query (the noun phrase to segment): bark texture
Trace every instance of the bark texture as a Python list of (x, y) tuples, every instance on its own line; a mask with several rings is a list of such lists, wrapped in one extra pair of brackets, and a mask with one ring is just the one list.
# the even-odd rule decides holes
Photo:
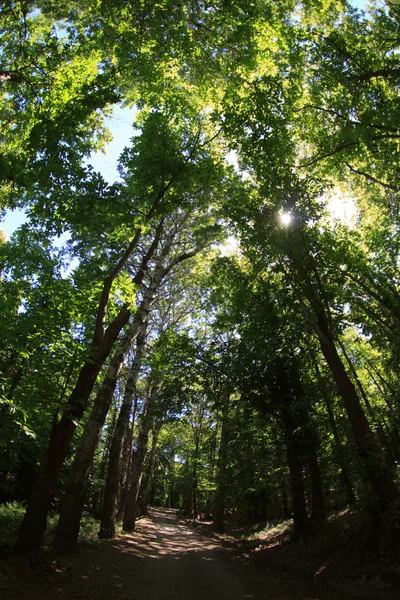
[[(50, 436), (49, 444), (40, 469), (39, 475), (34, 485), (27, 509), (19, 531), (15, 549), (16, 555), (24, 555), (39, 550), (46, 527), (48, 513), (55, 497), (59, 476), (70, 446), (75, 430), (87, 407), (88, 400), (99, 373), (110, 353), (122, 329), (128, 322), (130, 315), (130, 306), (126, 304), (122, 306), (118, 314), (103, 333), (103, 327), (105, 312), (108, 298), (107, 291), (110, 287), (110, 274), (105, 281), (98, 308), (95, 330), (93, 334), (91, 355), (82, 367), (76, 384), (71, 394), (60, 419), (55, 416)], [(157, 228), (155, 236), (147, 251), (143, 257), (133, 281), (137, 286), (141, 287), (146, 271), (159, 243), (162, 230), (163, 220)], [(112, 272), (117, 276), (129, 257), (126, 251)], [(135, 237), (129, 247), (133, 249)]]
[(351, 480), (345, 457), (343, 446), (336, 423), (330, 399), (329, 397), (325, 397), (325, 403), (331, 428), (334, 438), (336, 449), (337, 462), (341, 471), (341, 478), (346, 494), (347, 501), (350, 507), (356, 503), (356, 497), (352, 487)]
[(145, 484), (140, 499), (140, 510), (142, 515), (147, 515), (150, 492), (153, 477), (155, 469), (156, 462), (156, 458), (157, 444), (159, 433), (161, 428), (160, 424), (153, 424), (152, 433), (152, 445), (150, 454), (147, 474)]
[(107, 416), (118, 378), (126, 356), (130, 348), (140, 333), (146, 313), (147, 303), (146, 294), (138, 310), (135, 314), (132, 324), (122, 341), (119, 350), (114, 354), (102, 384), (94, 402), (94, 406), (84, 433), (81, 439), (70, 474), (62, 506), (56, 533), (56, 541), (71, 545), (77, 541), (79, 533), (81, 515), (84, 503), (86, 489), (95, 451), (103, 425)]
[(116, 522), (121, 522), (123, 518), (124, 509), (126, 501), (126, 494), (130, 481), (130, 474), (132, 457), (133, 437), (133, 432), (136, 418), (137, 402), (137, 397), (135, 393), (133, 405), (132, 416), (131, 421), (128, 425), (127, 431), (123, 441), (121, 457), (120, 479), (119, 488), (118, 507), (116, 517)]
[(303, 435), (305, 442), (306, 460), (310, 476), (311, 490), (311, 513), (310, 518), (313, 520), (321, 521), (325, 520), (326, 516), (324, 495), (322, 481), (321, 471), (318, 459), (318, 448), (317, 439), (315, 433), (310, 426), (309, 420), (307, 415), (307, 423), (304, 430)]
[(356, 390), (338, 354), (326, 316), (324, 312), (318, 312), (318, 320), (314, 325), (315, 330), (318, 335), (322, 351), (336, 382), (338, 390), (343, 400), (353, 433), (356, 445), (372, 490), (376, 512), (382, 512), (389, 508), (398, 493), (389, 470), (377, 444), (359, 400)]
[(147, 396), (143, 414), (141, 426), (138, 438), (137, 447), (132, 467), (131, 480), (127, 496), (123, 522), (123, 530), (129, 532), (134, 531), (137, 514), (137, 506), (143, 472), (144, 463), (146, 456), (148, 444), (148, 440), (152, 417), (152, 410), (156, 397), (157, 393), (154, 388)]
[(213, 515), (213, 527), (216, 532), (220, 533), (224, 533), (225, 527), (225, 521), (224, 517), (226, 493), (226, 480), (228, 461), (230, 432), (229, 411), (229, 405), (230, 391), (227, 390), (222, 411), (222, 418), (221, 435), (217, 461), (216, 484), (216, 491), (214, 500)]
[(281, 412), (284, 423), (287, 463), (289, 468), (294, 528), (294, 535), (300, 537), (307, 533), (309, 524), (306, 506), (304, 480), (303, 480), (300, 456), (300, 447), (298, 433), (298, 429), (291, 416), (286, 410)]
[(386, 466), (389, 471), (393, 471), (395, 467), (395, 460), (391, 445), (382, 423), (376, 414), (371, 404), (363, 386), (358, 376), (357, 371), (343, 344), (339, 340), (339, 346), (347, 363), (356, 385), (363, 400), (371, 422), (375, 424), (376, 432), (379, 441), (382, 447), (385, 451)]
[(120, 410), (116, 427), (111, 445), (104, 497), (99, 535), (100, 539), (107, 539), (115, 537), (115, 526), (118, 494), (120, 475), (120, 460), (123, 442), (128, 430), (129, 421), (132, 409), (132, 405), (138, 377), (140, 372), (142, 359), (145, 347), (146, 329), (144, 328), (138, 337), (136, 355), (129, 374), (125, 389), (123, 402)]

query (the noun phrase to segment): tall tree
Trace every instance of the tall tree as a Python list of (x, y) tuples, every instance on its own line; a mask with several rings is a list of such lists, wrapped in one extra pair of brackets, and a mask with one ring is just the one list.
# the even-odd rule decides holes
[[(139, 262), (131, 279), (131, 289), (136, 290), (141, 288), (143, 280), (159, 244), (163, 232), (165, 216), (156, 217), (162, 207), (166, 212), (175, 208), (177, 203), (184, 206), (192, 201), (199, 176), (203, 174), (211, 187), (215, 187), (215, 169), (209, 174), (204, 174), (204, 169), (212, 163), (207, 152), (208, 139), (203, 137), (201, 130), (197, 129), (194, 138), (190, 138), (190, 128), (185, 124), (174, 129), (162, 115), (156, 112), (150, 113), (144, 124), (144, 136), (137, 139), (131, 154), (126, 160), (131, 173), (127, 180), (127, 186), (134, 186), (131, 192), (142, 189), (145, 193), (144, 201), (145, 223), (155, 222), (153, 239), (147, 234), (148, 244), (138, 258)], [(47, 452), (22, 525), (16, 547), (19, 554), (28, 553), (39, 546), (46, 526), (46, 516), (57, 486), (57, 480), (77, 424), (86, 410), (88, 399), (98, 375), (109, 355), (121, 331), (128, 322), (131, 314), (132, 299), (126, 301), (120, 306), (114, 298), (114, 315), (108, 324), (104, 322), (112, 304), (112, 286), (123, 273), (142, 236), (143, 226), (136, 223), (136, 231), (132, 237), (126, 230), (123, 248), (108, 268), (108, 272), (101, 285), (91, 338), (89, 354), (80, 372), (75, 386), (69, 398), (60, 421), (54, 423)], [(144, 171), (137, 170), (143, 163), (145, 153), (149, 143), (154, 144), (155, 135), (159, 136), (164, 160), (154, 164), (152, 170), (149, 163)], [(138, 182), (132, 183), (133, 173), (137, 174)], [(193, 169), (189, 168), (193, 161)]]

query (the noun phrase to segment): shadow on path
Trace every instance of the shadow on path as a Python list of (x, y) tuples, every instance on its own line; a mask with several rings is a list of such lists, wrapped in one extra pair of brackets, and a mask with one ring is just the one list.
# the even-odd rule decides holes
[(0, 600), (190, 600), (244, 600), (248, 599), (279, 600), (300, 600), (301, 596), (282, 581), (223, 547), (217, 539), (206, 537), (179, 521), (176, 510), (168, 509), (158, 509), (152, 508), (148, 517), (137, 521), (137, 530), (131, 535), (123, 535), (116, 539), (95, 544), (80, 544), (76, 552), (52, 563), (51, 568), (44, 573), (34, 573), (27, 567), (19, 573), (18, 580), (10, 584), (10, 578), (0, 579)]

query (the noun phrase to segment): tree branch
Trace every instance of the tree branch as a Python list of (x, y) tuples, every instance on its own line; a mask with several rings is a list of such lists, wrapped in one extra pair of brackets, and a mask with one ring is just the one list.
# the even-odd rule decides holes
[(354, 173), (358, 175), (360, 175), (364, 177), (368, 180), (381, 186), (387, 189), (389, 189), (396, 192), (400, 190), (400, 187), (389, 184), (386, 183), (381, 181), (369, 174), (354, 168), (349, 163), (345, 163), (348, 169)]
[[(361, 140), (354, 141), (344, 142), (331, 151), (321, 155), (315, 158), (308, 162), (298, 166), (297, 169), (300, 169), (311, 166), (317, 163), (326, 158), (328, 158), (350, 147), (359, 146), (361, 142)], [(365, 141), (371, 142), (378, 141), (384, 139), (400, 139), (400, 133), (398, 134), (384, 134), (375, 136)]]
[(352, 75), (351, 78), (357, 81), (367, 81), (371, 79), (381, 77), (389, 79), (400, 79), (400, 68), (382, 68), (384, 69), (379, 69), (375, 71), (367, 71), (359, 75)]

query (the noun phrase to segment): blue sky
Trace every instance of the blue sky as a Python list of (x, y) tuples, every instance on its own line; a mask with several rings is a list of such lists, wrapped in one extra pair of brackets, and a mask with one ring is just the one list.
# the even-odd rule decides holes
[(87, 162), (93, 166), (95, 170), (101, 172), (103, 176), (107, 181), (112, 182), (118, 177), (117, 166), (119, 157), (124, 147), (129, 146), (133, 133), (132, 125), (135, 117), (136, 110), (133, 108), (123, 108), (119, 106), (115, 108), (112, 118), (106, 119), (106, 124), (110, 130), (114, 139), (108, 145), (106, 149), (106, 153), (100, 152), (93, 154)]
[(366, 4), (367, 4), (366, 0), (351, 0), (350, 3), (350, 4), (356, 8), (362, 9), (365, 8)]
[[(117, 166), (119, 157), (123, 149), (130, 144), (130, 139), (133, 134), (133, 130), (132, 126), (134, 117), (136, 111), (132, 108), (124, 108), (117, 106), (114, 110), (113, 116), (106, 119), (106, 123), (110, 130), (113, 136), (113, 140), (108, 145), (106, 149), (106, 153), (100, 152), (91, 155), (87, 162), (93, 166), (95, 170), (101, 172), (106, 181), (113, 182), (118, 178)], [(0, 228), (6, 233), (7, 239), (25, 220), (25, 215), (23, 210), (16, 210), (12, 211), (7, 211), (5, 218), (0, 224)]]

